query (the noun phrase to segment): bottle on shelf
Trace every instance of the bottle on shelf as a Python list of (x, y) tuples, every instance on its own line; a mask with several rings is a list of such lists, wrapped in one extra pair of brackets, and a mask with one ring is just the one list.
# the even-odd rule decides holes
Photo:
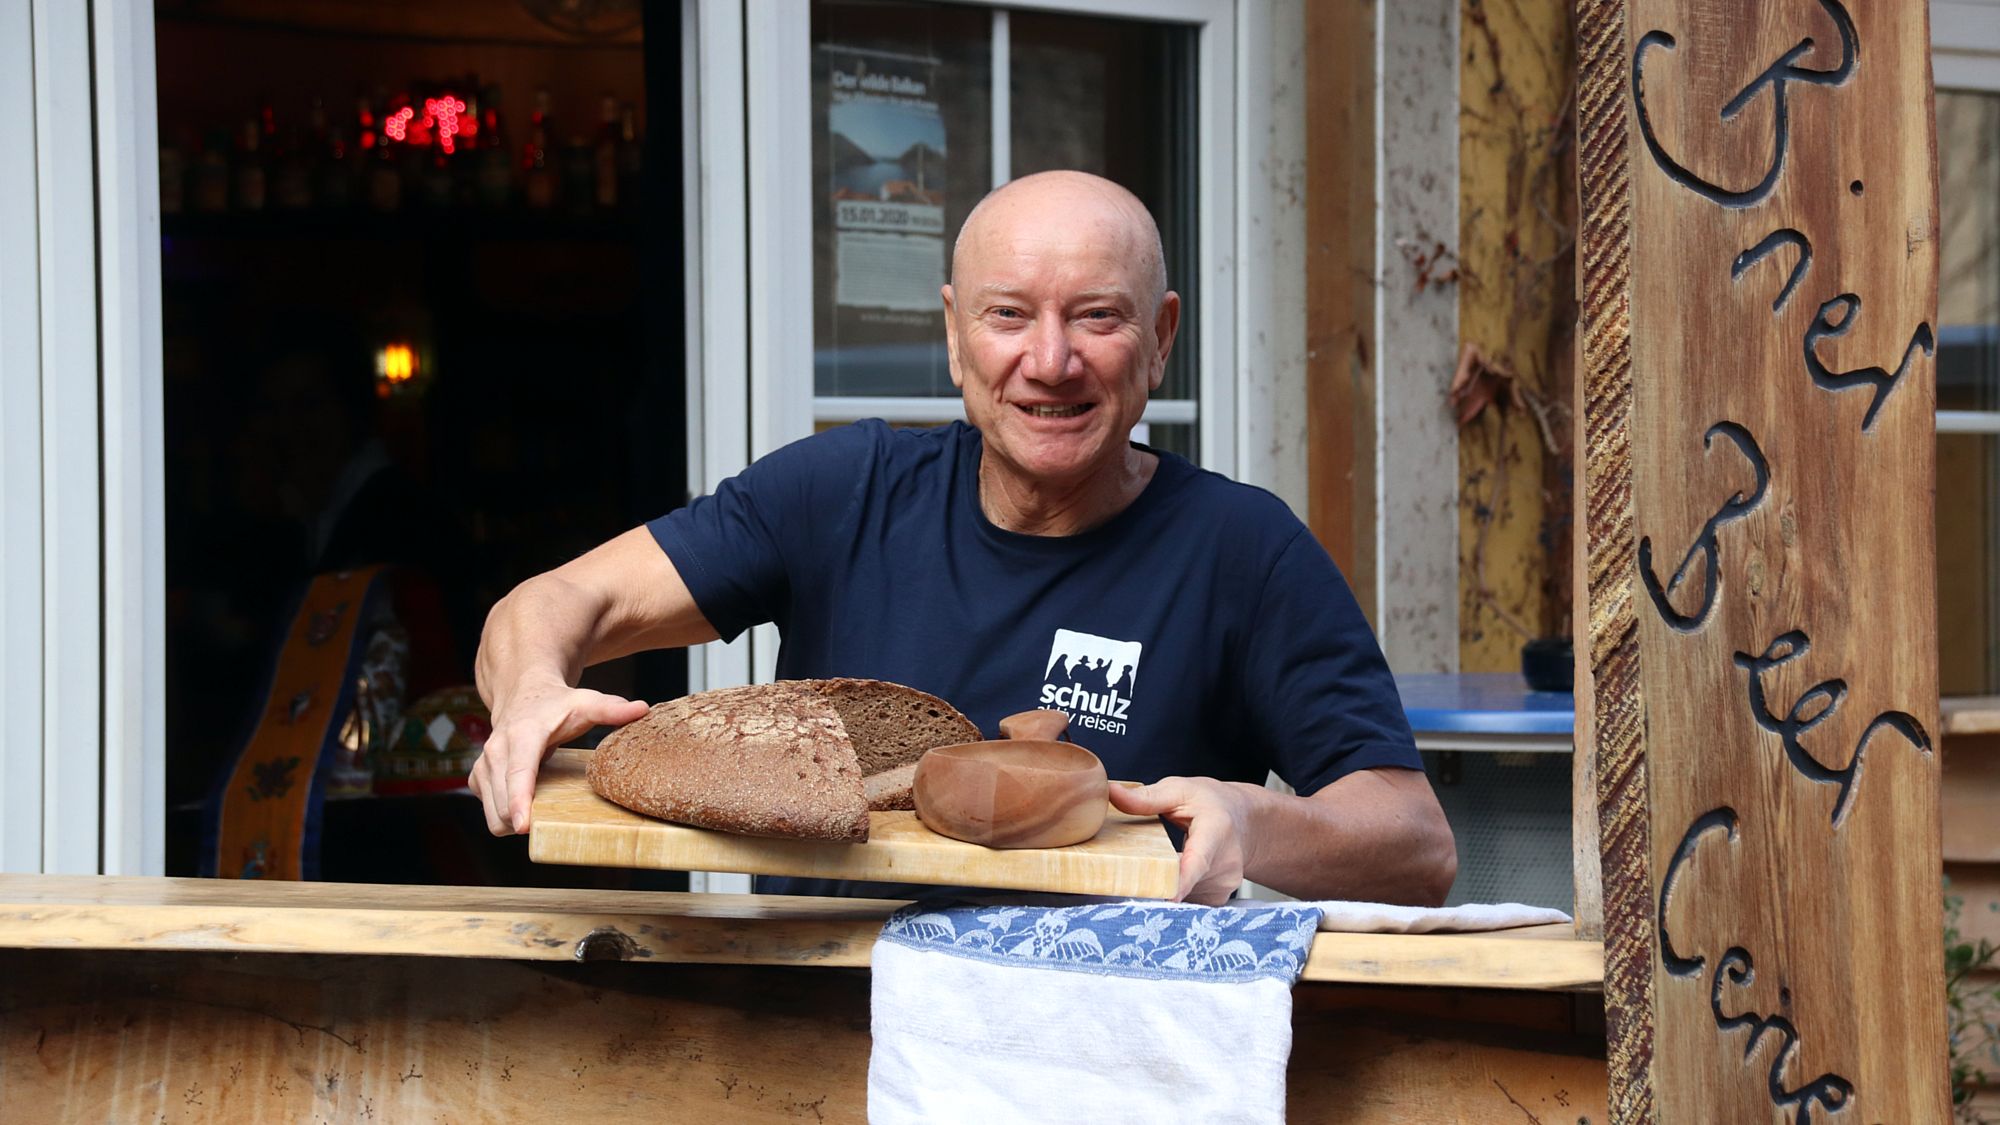
[(569, 213), (581, 217), (591, 214), (594, 198), (594, 161), (591, 147), (582, 135), (572, 135), (562, 154), (562, 180), (561, 195)]
[(161, 211), (163, 215), (177, 215), (186, 210), (187, 180), (188, 172), (186, 148), (172, 139), (163, 139), (159, 151), (159, 180)]
[(537, 90), (534, 110), (530, 119), (529, 136), (524, 146), (521, 160), (524, 183), (524, 197), (531, 209), (546, 210), (554, 206), (557, 195), (557, 174), (554, 166), (555, 154), (551, 151), (552, 119), (550, 113), (550, 97), (546, 87)]
[(228, 139), (226, 131), (212, 128), (206, 135), (201, 153), (194, 166), (190, 179), (190, 201), (195, 211), (212, 214), (229, 211), (231, 188), (231, 168), (227, 157)]
[[(270, 187), (272, 202), (279, 209), (297, 211), (309, 209), (314, 203), (316, 177), (312, 165), (319, 151), (308, 140), (312, 130), (293, 125), (277, 132), (272, 155), (273, 172)], [(322, 112), (317, 123), (319, 133), (325, 131)]]
[(239, 132), (239, 140), (233, 172), (233, 204), (238, 211), (259, 212), (266, 207), (268, 179), (263, 146), (263, 129), (260, 121), (253, 117), (245, 120)]
[(600, 124), (593, 152), (594, 204), (600, 212), (610, 212), (616, 210), (620, 201), (619, 162), (619, 148), (621, 140), (618, 99), (607, 93), (600, 100)]
[(480, 130), (481, 96), (482, 89), (477, 72), (471, 72), (464, 78), (459, 97), (465, 105), (458, 122), (457, 148), (459, 153), (470, 159), (476, 156), (484, 140)]
[(378, 95), (374, 102), (383, 106), (382, 112), (368, 114), (366, 119), (376, 124), (375, 141), (364, 156), (369, 168), (367, 198), (372, 209), (381, 212), (395, 212), (401, 210), (404, 184), (404, 173), (397, 149), (404, 147), (395, 135), (400, 131), (407, 135), (403, 127), (406, 123), (392, 120), (391, 116), (401, 108), (401, 102), (392, 102)]
[(345, 127), (336, 124), (328, 127), (317, 164), (315, 193), (320, 207), (327, 210), (345, 210), (353, 204), (355, 155)]
[(478, 146), (475, 157), (477, 193), (480, 202), (489, 210), (503, 210), (512, 205), (514, 193), (513, 157), (507, 138), (501, 107), (501, 94), (498, 86), (488, 86), (481, 92), (480, 103)]
[(620, 115), (620, 132), (618, 156), (619, 201), (627, 209), (637, 208), (640, 198), (640, 186), (643, 163), (643, 150), (637, 136), (635, 107), (628, 101), (622, 104)]

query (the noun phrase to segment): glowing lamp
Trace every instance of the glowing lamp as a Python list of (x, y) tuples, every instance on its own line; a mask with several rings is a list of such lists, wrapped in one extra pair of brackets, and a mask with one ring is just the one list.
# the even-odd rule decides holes
[(442, 151), (449, 154), (455, 150), (454, 137), (462, 133), (469, 136), (477, 126), (469, 119), (461, 124), (460, 117), (467, 108), (467, 104), (451, 95), (447, 94), (441, 97), (425, 99), (425, 123), (434, 126)]
[(414, 110), (408, 105), (389, 115), (384, 119), (383, 131), (391, 138), (400, 141), (405, 139), (410, 121), (414, 116)]
[(379, 386), (385, 391), (409, 382), (417, 375), (418, 365), (416, 353), (408, 344), (392, 343), (379, 350), (376, 356), (376, 373)]

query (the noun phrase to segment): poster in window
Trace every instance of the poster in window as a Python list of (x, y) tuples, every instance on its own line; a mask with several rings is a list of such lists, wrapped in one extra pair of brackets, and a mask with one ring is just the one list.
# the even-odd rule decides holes
[(933, 58), (841, 47), (828, 47), (829, 81), (828, 133), (829, 189), (834, 229), (834, 302), (840, 309), (873, 310), (874, 323), (929, 327), (935, 325), (946, 266), (945, 221), (946, 136), (937, 83), (939, 67)]

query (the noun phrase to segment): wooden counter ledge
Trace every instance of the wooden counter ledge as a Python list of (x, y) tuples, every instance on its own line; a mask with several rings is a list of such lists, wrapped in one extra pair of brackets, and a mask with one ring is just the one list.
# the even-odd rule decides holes
[[(639, 961), (865, 968), (882, 920), (901, 903), (887, 900), (718, 895), (686, 893), (248, 882), (172, 878), (0, 875), (0, 948), (357, 954), (536, 960), (622, 959)], [(1554, 925), (1478, 934), (1407, 935), (1319, 933), (1303, 974), (1306, 981), (1537, 990), (1597, 990), (1602, 982), (1602, 943), (1574, 940), (1568, 925)]]

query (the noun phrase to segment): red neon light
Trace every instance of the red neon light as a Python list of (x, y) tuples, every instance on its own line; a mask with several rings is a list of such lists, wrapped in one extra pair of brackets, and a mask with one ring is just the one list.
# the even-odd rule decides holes
[[(443, 97), (426, 99), (424, 104), (426, 125), (434, 122), (441, 149), (448, 154), (455, 150), (454, 137), (462, 132), (469, 136), (473, 129), (461, 129), (460, 115), (467, 109), (466, 103), (446, 93)], [(469, 126), (473, 123), (468, 120), (464, 124)]]
[(400, 141), (405, 140), (408, 124), (414, 116), (414, 110), (410, 107), (406, 106), (385, 117), (383, 130), (390, 138)]

